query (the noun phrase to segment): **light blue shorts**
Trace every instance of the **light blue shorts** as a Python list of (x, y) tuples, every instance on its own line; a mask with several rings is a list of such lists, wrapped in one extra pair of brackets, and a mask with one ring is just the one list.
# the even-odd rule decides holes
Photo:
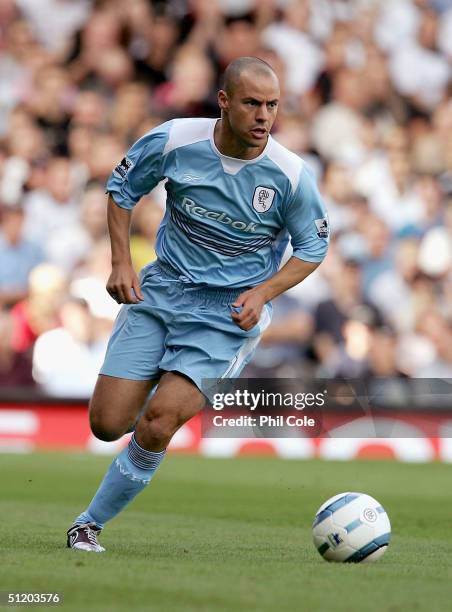
[(100, 373), (106, 375), (134, 380), (158, 380), (164, 371), (177, 371), (187, 376), (202, 390), (202, 379), (236, 378), (250, 360), (263, 332), (270, 322), (272, 308), (270, 303), (264, 306), (259, 322), (249, 331), (241, 330), (231, 318), (231, 304), (245, 289), (226, 289), (205, 288), (192, 284), (175, 270), (162, 262), (154, 262), (145, 267), (141, 274), (141, 287), (145, 300), (137, 304), (124, 305), (118, 315), (108, 346), (105, 360)]

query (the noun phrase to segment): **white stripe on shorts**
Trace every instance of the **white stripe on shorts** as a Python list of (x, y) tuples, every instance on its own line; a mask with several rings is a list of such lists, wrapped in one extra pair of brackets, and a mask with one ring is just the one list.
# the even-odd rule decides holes
[(256, 347), (260, 340), (263, 333), (270, 323), (271, 319), (269, 312), (265, 304), (260, 318), (257, 324), (260, 330), (260, 334), (256, 337), (248, 338), (244, 343), (236, 355), (231, 360), (225, 372), (221, 377), (222, 379), (227, 377), (232, 378), (236, 377), (246, 359)]

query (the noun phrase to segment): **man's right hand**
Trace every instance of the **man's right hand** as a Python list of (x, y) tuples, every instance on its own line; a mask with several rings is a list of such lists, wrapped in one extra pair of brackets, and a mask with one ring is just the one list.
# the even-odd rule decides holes
[(120, 304), (136, 304), (145, 299), (141, 291), (139, 280), (131, 264), (127, 263), (128, 264), (116, 264), (112, 266), (112, 271), (106, 286), (107, 291), (114, 300)]

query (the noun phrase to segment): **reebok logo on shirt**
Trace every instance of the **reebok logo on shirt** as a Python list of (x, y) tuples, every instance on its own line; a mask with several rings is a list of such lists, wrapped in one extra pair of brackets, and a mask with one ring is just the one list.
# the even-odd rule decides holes
[(257, 224), (253, 222), (247, 223), (239, 220), (235, 220), (223, 213), (211, 211), (199, 205), (191, 199), (184, 197), (182, 203), (183, 210), (190, 215), (195, 215), (213, 220), (226, 225), (230, 225), (234, 228), (247, 232), (255, 232), (258, 226)]

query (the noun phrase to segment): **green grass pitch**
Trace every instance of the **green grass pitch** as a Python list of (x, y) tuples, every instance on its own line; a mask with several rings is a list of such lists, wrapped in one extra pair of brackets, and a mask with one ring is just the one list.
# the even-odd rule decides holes
[[(1, 512), (0, 533), (0, 591), (61, 592), (65, 601), (59, 606), (39, 606), (33, 609), (121, 611), (299, 611), (452, 611), (452, 466), (438, 464), (410, 465), (391, 462), (364, 462), (287, 461), (271, 458), (209, 459), (185, 456), (168, 456), (154, 482), (104, 532), (100, 539), (107, 549), (105, 554), (87, 554), (65, 549), (65, 532), (74, 515), (86, 506), (111, 458), (74, 454), (0, 455)], [(311, 523), (318, 506), (331, 495), (348, 490), (366, 492), (377, 498), (387, 510), (394, 530), (391, 544), (383, 559), (374, 564), (348, 565), (330, 564), (323, 561), (311, 543)]]

